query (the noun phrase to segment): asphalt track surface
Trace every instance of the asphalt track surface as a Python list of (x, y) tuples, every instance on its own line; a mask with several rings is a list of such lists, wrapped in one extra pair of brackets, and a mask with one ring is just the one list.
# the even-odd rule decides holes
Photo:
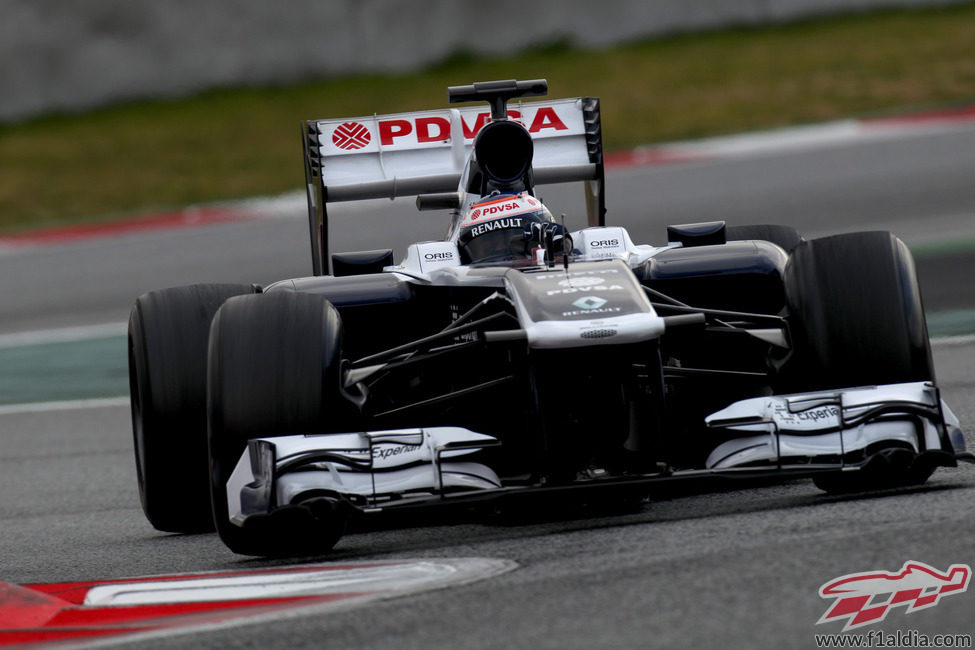
[[(875, 570), (895, 571), (911, 559), (945, 570), (950, 564), (975, 564), (975, 466), (940, 471), (922, 488), (840, 498), (825, 496), (804, 480), (772, 486), (661, 493), (635, 512), (538, 515), (518, 520), (423, 521), (350, 534), (327, 556), (302, 561), (490, 557), (514, 560), (520, 568), (485, 581), (372, 604), (362, 608), (139, 643), (141, 647), (240, 647), (419, 648), (738, 647), (812, 648), (815, 633), (839, 632), (839, 624), (814, 625), (830, 603), (817, 596), (820, 585), (843, 574)], [(734, 223), (791, 223), (810, 236), (839, 231), (889, 228), (920, 249), (949, 241), (956, 263), (931, 266), (942, 270), (930, 281), (945, 294), (927, 308), (972, 309), (970, 258), (963, 243), (975, 239), (975, 129), (963, 126), (859, 145), (613, 172), (607, 181), (611, 222), (629, 226), (635, 240), (661, 241), (664, 224), (722, 218)], [(54, 582), (286, 564), (233, 556), (213, 535), (180, 536), (157, 533), (145, 522), (138, 503), (126, 406), (0, 414), (0, 580), (17, 583)], [(0, 254), (0, 321), (5, 332), (123, 321), (134, 296), (151, 288), (201, 281), (268, 281), (308, 273), (306, 225), (300, 217), (171, 230)], [(388, 215), (399, 203), (356, 206), (333, 220), (335, 250), (393, 245), (400, 254), (406, 241), (441, 236), (444, 223), (431, 213)], [(938, 381), (966, 431), (975, 432), (975, 343), (964, 339), (935, 345)], [(911, 614), (895, 609), (874, 630), (973, 634), (973, 592), (945, 598), (937, 607)], [(572, 205), (561, 188), (546, 197), (559, 211)]]

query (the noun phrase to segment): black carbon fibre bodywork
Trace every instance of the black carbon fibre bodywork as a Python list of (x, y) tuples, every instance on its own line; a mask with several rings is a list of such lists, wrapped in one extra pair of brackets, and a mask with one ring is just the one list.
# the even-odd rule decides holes
[(725, 244), (669, 249), (653, 257), (637, 273), (646, 284), (682, 302), (701, 307), (770, 314), (779, 313), (785, 305), (783, 281), (789, 254), (771, 242), (752, 240), (748, 241), (732, 241)]

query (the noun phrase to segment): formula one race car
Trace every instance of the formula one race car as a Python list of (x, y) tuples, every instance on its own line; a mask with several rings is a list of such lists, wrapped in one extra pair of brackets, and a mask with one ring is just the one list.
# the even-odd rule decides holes
[[(591, 97), (535, 102), (508, 101), (547, 93), (545, 80), (488, 82), (448, 88), (449, 103), (485, 101), (490, 105), (351, 119), (307, 121), (303, 133), (314, 275), (268, 285), (197, 285), (150, 292), (137, 299), (129, 320), (129, 360), (135, 448), (142, 505), (152, 525), (167, 532), (215, 529), (233, 552), (260, 555), (311, 553), (330, 549), (351, 517), (405, 509), (514, 500), (527, 495), (554, 494), (604, 502), (644, 493), (674, 481), (715, 476), (811, 477), (826, 492), (920, 484), (938, 467), (970, 459), (957, 419), (939, 397), (913, 259), (902, 241), (887, 232), (865, 232), (805, 240), (791, 227), (710, 222), (670, 226), (663, 246), (637, 245), (623, 227), (606, 226), (599, 100)], [(332, 202), (416, 194), (418, 208), (448, 210), (451, 222), (444, 240), (412, 244), (397, 265), (390, 249), (328, 255), (327, 205)], [(584, 182), (588, 227), (570, 233), (535, 194), (536, 183)]]

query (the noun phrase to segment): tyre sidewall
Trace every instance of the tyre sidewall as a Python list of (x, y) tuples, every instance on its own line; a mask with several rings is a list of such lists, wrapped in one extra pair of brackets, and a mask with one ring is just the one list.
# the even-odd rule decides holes
[(150, 292), (139, 297), (131, 310), (128, 326), (128, 353), (133, 441), (140, 498), (146, 516), (155, 528), (170, 532), (198, 532), (213, 529), (209, 505), (206, 456), (206, 348), (212, 316), (227, 297), (255, 291), (251, 285), (193, 285)]

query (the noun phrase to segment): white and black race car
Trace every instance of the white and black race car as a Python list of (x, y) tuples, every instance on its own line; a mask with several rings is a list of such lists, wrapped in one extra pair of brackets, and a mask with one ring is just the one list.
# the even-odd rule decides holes
[[(605, 225), (600, 107), (595, 97), (523, 103), (519, 98), (546, 94), (545, 80), (485, 82), (448, 89), (449, 103), (485, 101), (490, 105), (361, 118), (307, 121), (303, 131), (313, 275), (257, 286), (204, 284), (153, 291), (138, 298), (130, 316), (128, 344), (135, 451), (143, 510), (153, 526), (166, 532), (216, 529), (224, 542), (237, 553), (263, 555), (321, 552), (333, 546), (351, 518), (400, 509), (469, 505), (541, 494), (607, 501), (629, 498), (681, 480), (718, 476), (808, 476), (828, 492), (920, 484), (938, 467), (970, 459), (958, 421), (939, 396), (912, 254), (888, 232), (865, 232), (806, 240), (788, 226), (728, 226), (719, 221), (670, 226), (665, 245), (635, 245), (624, 228)], [(390, 249), (328, 255), (327, 205), (335, 201), (417, 195), (418, 208), (450, 211), (446, 239), (412, 244), (397, 265)], [(536, 183), (584, 182), (588, 227), (570, 233), (535, 194)]]

